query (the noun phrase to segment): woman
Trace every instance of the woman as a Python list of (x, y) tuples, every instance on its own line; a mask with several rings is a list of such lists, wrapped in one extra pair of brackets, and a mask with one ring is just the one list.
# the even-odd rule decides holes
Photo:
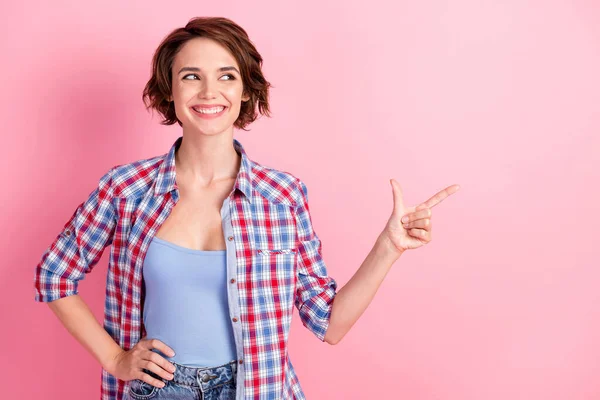
[[(42, 258), (35, 271), (36, 301), (47, 302), (71, 334), (102, 364), (102, 399), (259, 399), (305, 399), (287, 351), (287, 341), (294, 305), (298, 310), (302, 323), (321, 340), (334, 345), (345, 335), (367, 307), (392, 264), (407, 250), (431, 241), (431, 207), (459, 188), (452, 185), (418, 207), (404, 207), (398, 183), (392, 181), (395, 211), (355, 276), (338, 292), (336, 280), (328, 276), (319, 239), (312, 227), (305, 184), (290, 173), (266, 167), (250, 159), (239, 141), (233, 138), (234, 127), (242, 130), (260, 114), (269, 116), (268, 90), (270, 85), (261, 74), (262, 59), (243, 29), (226, 18), (194, 18), (186, 26), (170, 33), (159, 46), (153, 58), (153, 73), (142, 95), (148, 107), (159, 112), (167, 125), (178, 123), (184, 131), (166, 154), (113, 167), (100, 180), (98, 186), (76, 210)], [(103, 328), (77, 294), (77, 283), (96, 265), (106, 247), (111, 245)], [(406, 225), (399, 221), (402, 216), (409, 218)]]

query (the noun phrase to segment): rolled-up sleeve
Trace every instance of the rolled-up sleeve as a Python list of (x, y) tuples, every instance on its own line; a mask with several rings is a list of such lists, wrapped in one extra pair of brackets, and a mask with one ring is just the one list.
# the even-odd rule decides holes
[(329, 324), (333, 301), (336, 294), (337, 284), (335, 280), (328, 276), (326, 265), (323, 259), (321, 242), (313, 228), (308, 203), (308, 195), (306, 186), (299, 178), (297, 182), (298, 186), (297, 203), (295, 209), (295, 214), (298, 237), (297, 278), (295, 305), (298, 309), (302, 324), (323, 342)]
[(42, 302), (49, 302), (78, 293), (78, 282), (84, 278), (85, 274), (89, 273), (100, 259), (105, 248), (112, 243), (116, 224), (116, 214), (113, 203), (112, 174), (113, 168), (101, 177), (97, 187), (93, 190), (85, 201), (78, 206), (61, 231), (43, 254), (40, 261), (36, 267), (34, 277), (35, 301)]

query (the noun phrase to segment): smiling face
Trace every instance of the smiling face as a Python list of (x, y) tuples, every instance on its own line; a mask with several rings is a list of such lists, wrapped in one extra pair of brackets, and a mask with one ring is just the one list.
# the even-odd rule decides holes
[(175, 57), (171, 71), (172, 79), (172, 98), (174, 102), (177, 118), (181, 121), (184, 131), (190, 130), (207, 135), (215, 135), (225, 132), (232, 132), (233, 125), (240, 113), (241, 102), (249, 100), (249, 96), (243, 95), (243, 85), (239, 66), (232, 54), (217, 42), (203, 37), (199, 37), (190, 40), (185, 43)]

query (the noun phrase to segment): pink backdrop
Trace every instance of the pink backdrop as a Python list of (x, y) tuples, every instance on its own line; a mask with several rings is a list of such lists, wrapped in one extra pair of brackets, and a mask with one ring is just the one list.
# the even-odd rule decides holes
[[(101, 174), (114, 165), (165, 153), (181, 132), (179, 126), (163, 127), (142, 108), (141, 93), (149, 74), (151, 57), (161, 38), (196, 15), (226, 16), (244, 26), (264, 57), (266, 77), (276, 86), (272, 92), (273, 118), (255, 121), (250, 132), (235, 133), (252, 158), (266, 165), (292, 172), (307, 183), (315, 230), (319, 234), (330, 274), (343, 286), (363, 261), (392, 211), (391, 177), (401, 182), (407, 204), (420, 202), (450, 184), (461, 184), (461, 190), (433, 209), (433, 241), (425, 247), (405, 253), (394, 265), (367, 311), (337, 347), (321, 343), (294, 317), (290, 339), (290, 354), (308, 399), (402, 398), (423, 400), (600, 399), (600, 285), (597, 206), (600, 177), (600, 5), (593, 1), (379, 1), (225, 2), (103, 1), (12, 2), (3, 6), (0, 19), (1, 77), (0, 113), (5, 143), (2, 159), (2, 256), (0, 271), (2, 360), (0, 374), (3, 399), (90, 399), (100, 397), (100, 365), (67, 332), (45, 304), (34, 303), (33, 274), (36, 263), (76, 207), (90, 193)], [(107, 254), (81, 284), (81, 294), (100, 321), (103, 312)]]

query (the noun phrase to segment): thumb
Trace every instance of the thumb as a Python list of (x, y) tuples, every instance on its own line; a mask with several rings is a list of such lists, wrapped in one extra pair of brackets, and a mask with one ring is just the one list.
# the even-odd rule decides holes
[(392, 186), (393, 194), (394, 209), (394, 213), (399, 214), (403, 213), (404, 207), (404, 203), (402, 190), (399, 183), (394, 179), (390, 179), (390, 182)]

